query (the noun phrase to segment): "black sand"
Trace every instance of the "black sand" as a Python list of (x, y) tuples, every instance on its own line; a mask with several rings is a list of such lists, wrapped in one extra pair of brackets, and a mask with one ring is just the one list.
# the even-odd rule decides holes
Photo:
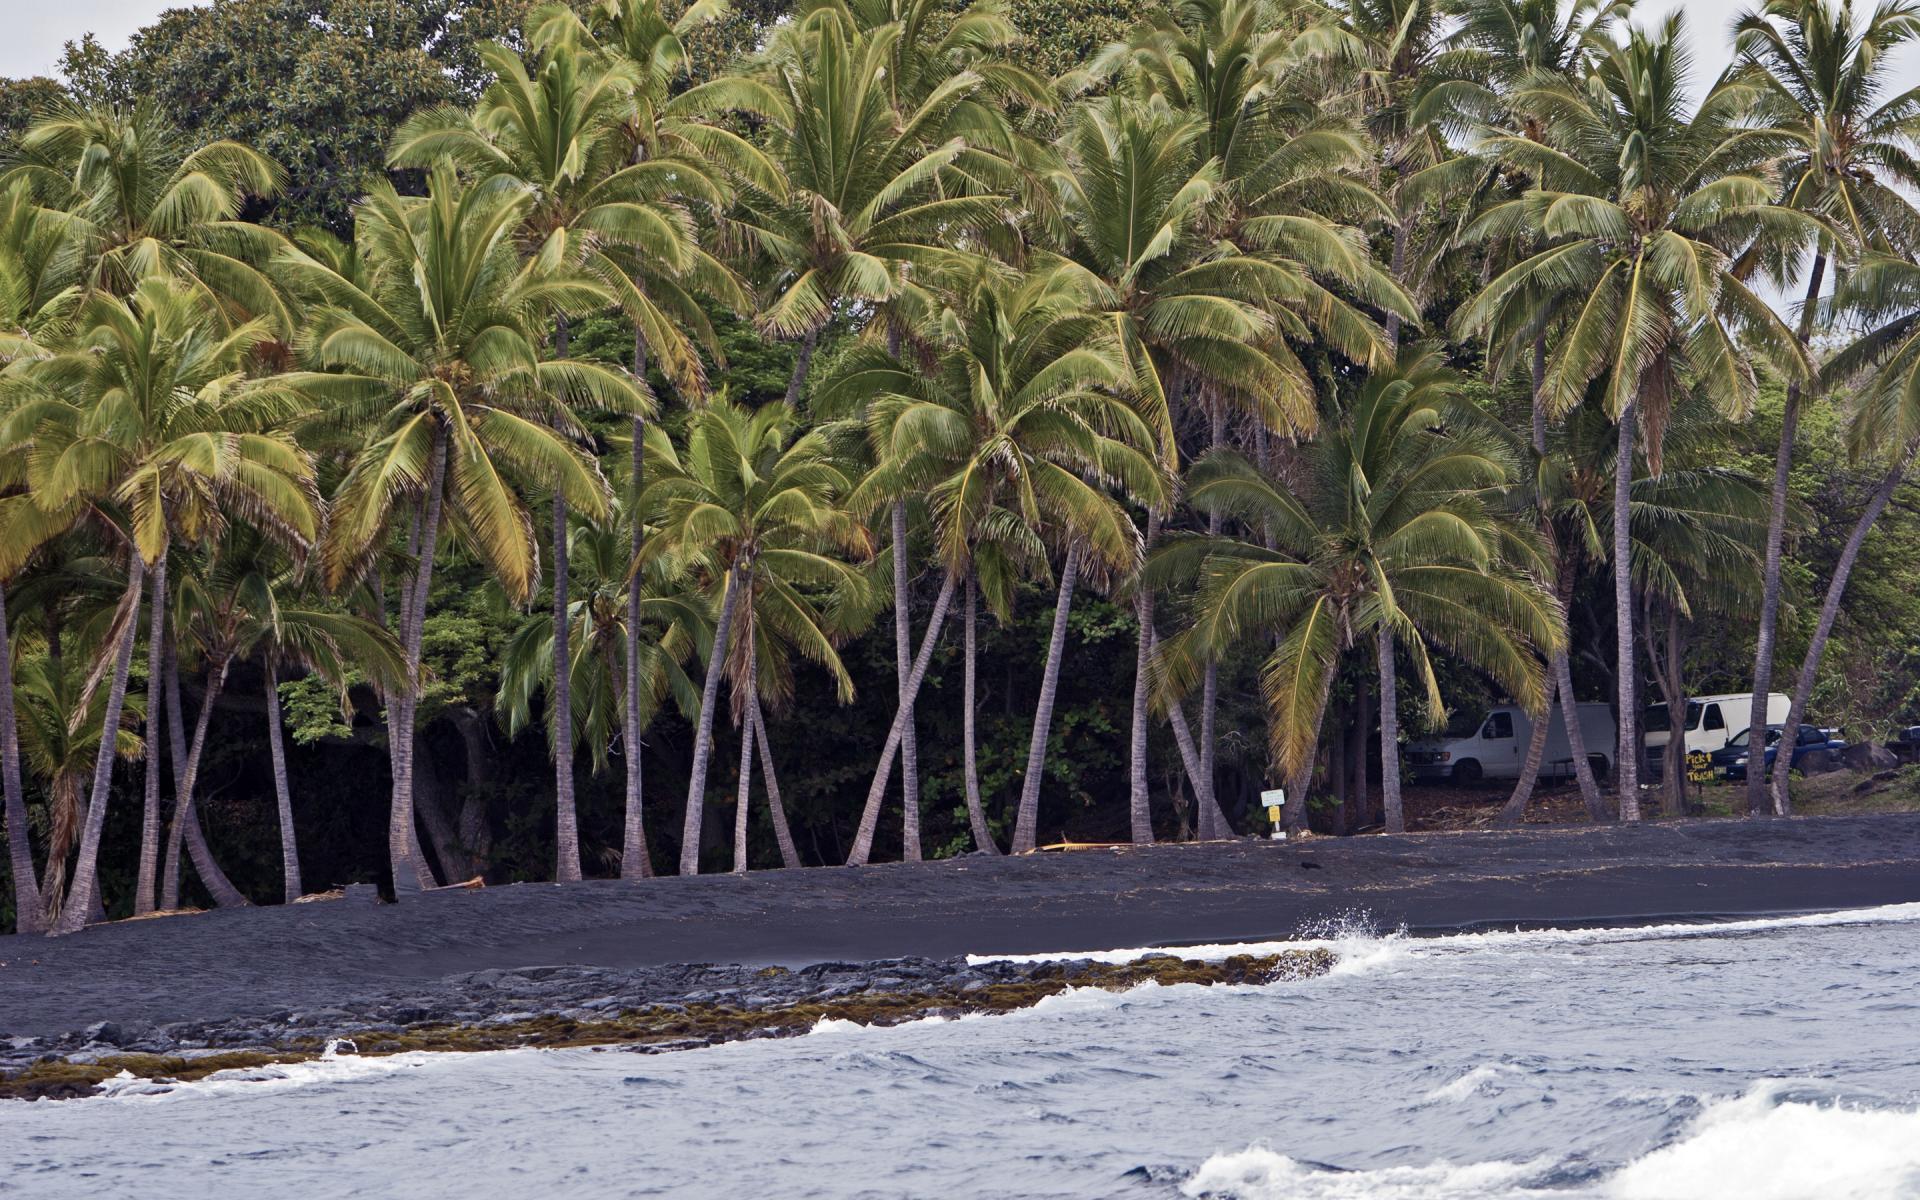
[(65, 939), (0, 937), (0, 1034), (46, 1036), (101, 1022), (213, 1021), (330, 1004), (465, 972), (555, 964), (626, 968), (689, 962), (798, 965), (826, 961), (1278, 939), (1351, 914), (1419, 931), (1525, 924), (1599, 924), (1718, 918), (1920, 901), (1920, 814), (1750, 822), (1702, 821), (1631, 827), (1329, 839), (1286, 845), (1248, 841), (884, 866), (566, 885), (537, 884), (432, 894), (398, 906), (332, 902), (223, 911), (98, 927)]

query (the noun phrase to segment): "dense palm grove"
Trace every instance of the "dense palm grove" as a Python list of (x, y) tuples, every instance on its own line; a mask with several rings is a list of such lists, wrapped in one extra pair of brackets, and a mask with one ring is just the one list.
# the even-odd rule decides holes
[[(1720, 80), (1692, 79), (1680, 19), (1650, 26), (1590, 0), (1192, 0), (1027, 29), (993, 0), (810, 0), (788, 14), (628, 0), (514, 11), (445, 70), (384, 66), (362, 112), (303, 142), (278, 125), (261, 150), (206, 126), (239, 110), (211, 93), (179, 112), (131, 95), (211, 84), (175, 59), (270, 14), (265, 0), (227, 0), (201, 15), (171, 14), (117, 63), (90, 42), (69, 49), (66, 84), (12, 89), (0, 187), (0, 715), (13, 919), (20, 930), (72, 931), (96, 916), (285, 898), (357, 878), (407, 892), (474, 876), (564, 879), (1029, 850), (1061, 833), (1137, 843), (1265, 829), (1258, 789), (1285, 785), (1292, 829), (1404, 828), (1399, 743), (1464, 704), (1607, 698), (1627, 717), (1711, 680), (1812, 702), (1849, 587), (1901, 591), (1899, 530), (1869, 539), (1920, 447), (1919, 89), (1900, 93), (1887, 58), (1920, 34), (1920, 7), (1772, 0), (1735, 23), (1736, 63)], [(1614, 778), (1596, 779), (1570, 719), (1580, 791), (1593, 819), (1637, 820), (1681, 794), (1640, 788), (1635, 722), (1623, 719)], [(257, 40), (291, 47), (323, 26), (284, 6)], [(1749, 785), (1752, 812), (1788, 812), (1785, 769)], [(1503, 817), (1519, 820), (1535, 787), (1546, 721)], [(378, 21), (340, 45), (389, 51)], [(273, 79), (274, 105), (325, 85)]]

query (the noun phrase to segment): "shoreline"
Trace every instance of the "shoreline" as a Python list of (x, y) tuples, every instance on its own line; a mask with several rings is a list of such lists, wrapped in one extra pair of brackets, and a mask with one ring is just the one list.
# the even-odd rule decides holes
[(25, 1040), (58, 1039), (101, 1023), (143, 1029), (187, 1022), (209, 1026), (430, 994), (477, 972), (559, 967), (631, 972), (697, 962), (785, 968), (976, 955), (1090, 952), (1118, 948), (1279, 941), (1354, 922), (1433, 933), (1502, 927), (1623, 925), (1749, 917), (1920, 901), (1920, 813), (1742, 822), (1682, 821), (1641, 826), (1128, 847), (1006, 858), (973, 856), (918, 864), (447, 890), (389, 906), (352, 900), (228, 910), (98, 926), (68, 938), (0, 937), (0, 1051)]

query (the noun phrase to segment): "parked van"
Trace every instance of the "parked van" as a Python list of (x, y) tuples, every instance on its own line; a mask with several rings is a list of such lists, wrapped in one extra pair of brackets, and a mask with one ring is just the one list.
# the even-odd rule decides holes
[[(1684, 742), (1685, 752), (1701, 751), (1709, 754), (1724, 747), (1735, 736), (1749, 729), (1752, 693), (1691, 696), (1687, 703)], [(1663, 703), (1649, 706), (1643, 713), (1642, 730), (1646, 764), (1657, 773), (1664, 765), (1664, 753), (1671, 736), (1667, 706)], [(1774, 691), (1768, 695), (1766, 725), (1784, 726), (1790, 705), (1789, 697)]]
[[(1518, 706), (1504, 705), (1493, 708), (1478, 725), (1454, 724), (1443, 737), (1417, 741), (1409, 745), (1406, 757), (1413, 778), (1426, 781), (1447, 780), (1468, 784), (1483, 779), (1516, 779), (1520, 774), (1533, 732), (1532, 716)], [(1617, 726), (1608, 703), (1590, 702), (1578, 704), (1578, 717), (1587, 753), (1596, 775), (1604, 776), (1611, 770), (1617, 738)], [(1573, 775), (1573, 762), (1560, 705), (1556, 703), (1547, 715), (1549, 726), (1541, 768), (1541, 777), (1563, 777)]]

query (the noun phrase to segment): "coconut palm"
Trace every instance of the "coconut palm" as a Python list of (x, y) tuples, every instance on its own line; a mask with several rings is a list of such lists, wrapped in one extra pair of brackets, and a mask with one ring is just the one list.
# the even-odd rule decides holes
[[(1884, 474), (1869, 495), (1837, 559), (1792, 694), (1786, 728), (1797, 728), (1807, 709), (1821, 658), (1838, 616), (1839, 607), (1864, 540), (1906, 476), (1920, 445), (1920, 266), (1910, 260), (1874, 254), (1863, 261), (1834, 296), (1835, 305), (1870, 326), (1824, 366), (1820, 380), (1824, 386), (1859, 380), (1849, 432), (1850, 449), (1856, 459), (1885, 465)], [(1779, 755), (1771, 779), (1771, 811), (1782, 816), (1791, 812), (1787, 786), (1790, 755)]]
[[(1382, 669), (1383, 769), (1390, 784), (1397, 771), (1397, 699), (1385, 664), (1401, 646), (1410, 654), (1432, 713), (1444, 709), (1427, 651), (1437, 643), (1487, 672), (1531, 710), (1545, 705), (1539, 656), (1561, 637), (1553, 598), (1527, 572), (1535, 556), (1520, 528), (1502, 515), (1494, 501), (1514, 466), (1502, 443), (1457, 402), (1453, 377), (1429, 355), (1370, 378), (1334, 427), (1305, 449), (1304, 496), (1277, 486), (1237, 454), (1222, 452), (1195, 464), (1188, 484), (1195, 503), (1228, 510), (1252, 527), (1272, 530), (1274, 543), (1198, 537), (1172, 542), (1157, 556), (1156, 573), (1172, 576), (1198, 569), (1202, 583), (1192, 627), (1167, 643), (1162, 658), (1171, 692), (1191, 688), (1206, 657), (1216, 657), (1251, 638), (1274, 646), (1263, 667), (1273, 768), (1287, 786), (1289, 827), (1305, 828), (1305, 795), (1329, 688), (1341, 652), (1371, 639)], [(1397, 788), (1386, 787), (1388, 829), (1404, 829)]]
[(528, 597), (537, 583), (537, 549), (522, 491), (535, 487), (563, 496), (568, 505), (595, 519), (608, 513), (609, 490), (595, 463), (578, 448), (574, 409), (593, 408), (630, 414), (643, 409), (647, 399), (628, 374), (590, 363), (542, 358), (539, 329), (554, 311), (575, 313), (614, 302), (613, 291), (572, 264), (558, 233), (523, 263), (516, 244), (537, 195), (504, 174), (467, 184), (444, 161), (430, 172), (428, 197), (406, 199), (386, 185), (376, 187), (358, 211), (356, 280), (303, 250), (283, 254), (277, 262), (292, 286), (308, 299), (308, 317), (297, 345), (343, 397), (325, 415), (327, 425), (364, 430), (364, 442), (336, 492), (322, 556), (325, 583), (334, 589), (362, 574), (386, 542), (397, 512), (408, 519), (407, 555), (416, 564), (403, 585), (398, 635), (406, 654), (410, 682), (388, 697), (394, 790), (389, 826), (389, 853), (398, 890), (431, 886), (431, 875), (412, 850), (414, 734), (424, 616), (436, 549), (444, 531), (460, 536), (515, 601)]
[[(632, 161), (623, 131), (633, 80), (627, 68), (586, 48), (572, 33), (580, 27), (550, 20), (533, 47), (542, 56), (536, 77), (518, 53), (493, 43), (480, 50), (495, 78), (474, 111), (438, 108), (412, 117), (398, 132), (389, 160), (394, 165), (423, 166), (447, 155), (481, 177), (496, 174), (520, 181), (532, 194), (520, 234), (529, 251), (547, 252), (573, 262), (616, 295), (633, 293), (636, 318), (653, 308), (607, 250), (617, 245), (628, 260), (658, 264), (665, 273), (683, 273), (693, 266), (693, 224), (675, 198), (704, 185), (704, 200), (720, 198), (706, 172), (682, 173), (675, 162)], [(551, 702), (562, 728), (570, 726), (571, 671), (559, 667), (570, 660), (567, 644), (568, 528), (565, 493), (555, 493), (552, 542), (555, 616), (550, 628), (556, 667)], [(557, 828), (557, 879), (568, 882), (581, 878), (571, 737), (554, 740)], [(677, 330), (660, 361), (684, 392), (698, 398), (706, 388), (697, 357)], [(555, 313), (552, 348), (557, 359), (568, 355), (569, 329), (565, 313)], [(561, 428), (573, 427), (571, 416), (558, 413)]]
[(151, 106), (85, 108), (64, 102), (34, 122), (18, 141), (18, 160), (3, 178), (27, 182), (43, 204), (66, 211), (83, 246), (83, 281), (88, 288), (129, 296), (141, 279), (161, 273), (187, 282), (231, 320), (266, 317), (279, 332), (290, 328), (287, 308), (261, 266), (286, 243), (270, 227), (238, 219), (249, 197), (273, 197), (285, 175), (274, 161), (232, 140), (196, 145), (178, 126)]
[[(217, 535), (236, 517), (298, 549), (311, 544), (319, 526), (309, 460), (282, 428), (302, 399), (283, 377), (244, 378), (248, 357), (270, 334), (259, 319), (231, 328), (200, 290), (162, 275), (137, 282), (129, 299), (97, 293), (78, 311), (73, 348), (30, 365), (22, 379), (28, 397), (8, 419), (9, 440), (33, 441), (25, 475), (30, 494), (9, 502), (6, 574), (38, 546), (29, 527), (50, 534), (61, 520), (96, 519), (126, 551), (128, 581), (104, 727), (117, 728), (136, 631), (135, 616), (150, 566), (154, 569), (152, 628), (165, 629), (165, 559), (176, 537), (189, 543)], [(54, 932), (76, 931), (94, 899), (95, 868), (111, 773), (110, 747), (102, 740), (73, 884)], [(142, 848), (142, 878), (150, 885), (157, 856), (157, 826), (152, 820)]]
[[(698, 213), (702, 199), (724, 192), (730, 180), (747, 180), (768, 194), (781, 193), (780, 171), (757, 145), (729, 126), (728, 114), (772, 112), (779, 104), (759, 80), (730, 75), (688, 83), (687, 38), (725, 14), (720, 3), (694, 3), (670, 21), (657, 0), (601, 0), (583, 30), (571, 8), (547, 8), (533, 35), (542, 42), (571, 38), (594, 46), (623, 65), (631, 83), (621, 127), (629, 162), (666, 164), (675, 180), (688, 180), (679, 195)], [(668, 359), (663, 373), (671, 380), (691, 379), (700, 366), (696, 345), (718, 361), (722, 359), (703, 301), (710, 298), (739, 313), (751, 306), (733, 273), (696, 242), (678, 268), (616, 244), (604, 250), (628, 277), (622, 303), (635, 325), (632, 369), (637, 378), (646, 378), (650, 352)], [(640, 876), (651, 873), (644, 826), (640, 755), (626, 756), (626, 813), (622, 874)], [(640, 637), (643, 624), (641, 594), (635, 589), (628, 597), (626, 661), (629, 693), (642, 687), (652, 668)], [(644, 417), (633, 417), (627, 499), (633, 510), (643, 481)], [(640, 744), (639, 710), (629, 707), (623, 737), (630, 746)], [(631, 559), (641, 558), (644, 524), (630, 523)]]
[[(853, 350), (824, 384), (819, 399), (826, 412), (842, 409), (863, 413), (877, 463), (852, 501), (862, 512), (924, 493), (932, 516), (934, 550), (950, 597), (955, 581), (966, 581), (966, 621), (973, 624), (978, 593), (984, 587), (990, 608), (1005, 620), (1015, 580), (1046, 571), (1048, 538), (1069, 530), (1096, 562), (1124, 568), (1138, 555), (1132, 526), (1098, 484), (1114, 480), (1155, 505), (1166, 504), (1167, 486), (1138, 448), (1154, 445), (1154, 431), (1129, 405), (1131, 375), (1109, 321), (1093, 307), (1083, 271), (1058, 262), (1013, 283), (987, 271), (943, 313), (930, 335), (936, 357), (926, 370), (872, 343)], [(869, 858), (889, 763), (878, 768), (848, 861), (861, 865)], [(969, 735), (964, 750), (969, 819), (978, 848), (994, 850), (977, 784), (976, 747)], [(970, 653), (964, 667), (970, 690), (973, 666)]]
[[(1920, 183), (1920, 165), (1913, 156), (1920, 139), (1920, 93), (1906, 89), (1891, 95), (1899, 47), (1920, 37), (1920, 8), (1910, 3), (1884, 3), (1862, 20), (1848, 4), (1817, 0), (1770, 0), (1736, 17), (1733, 29), (1747, 78), (1761, 89), (1761, 110), (1770, 124), (1792, 137), (1793, 148), (1780, 167), (1786, 205), (1823, 215), (1842, 236), (1816, 238), (1796, 333), (1804, 344), (1811, 339), (1826, 271), (1835, 252), (1857, 247), (1908, 252), (1920, 245), (1920, 218), (1907, 198)], [(1765, 700), (1772, 687), (1790, 473), (1802, 397), (1802, 382), (1792, 379), (1787, 388), (1774, 475), (1754, 673), (1755, 708), (1749, 744), (1760, 745), (1765, 733)], [(1782, 288), (1802, 255), (1762, 245)], [(1748, 810), (1757, 814), (1768, 809), (1760, 771), (1747, 775)]]
[[(1569, 411), (1595, 383), (1617, 425), (1613, 552), (1620, 712), (1637, 713), (1633, 600), (1628, 513), (1635, 437), (1643, 441), (1650, 473), (1660, 474), (1662, 437), (1671, 407), (1697, 392), (1732, 416), (1745, 413), (1757, 387), (1749, 358), (1757, 352), (1786, 379), (1805, 379), (1811, 367), (1792, 330), (1738, 277), (1732, 254), (1758, 238), (1805, 239), (1819, 224), (1778, 204), (1766, 170), (1785, 140), (1743, 122), (1755, 93), (1747, 84), (1723, 83), (1689, 113), (1684, 91), (1688, 63), (1678, 14), (1654, 32), (1636, 30), (1599, 60), (1587, 87), (1545, 77), (1520, 90), (1513, 101), (1539, 115), (1543, 140), (1503, 135), (1488, 139), (1487, 151), (1536, 180), (1535, 188), (1482, 217), (1489, 228), (1528, 232), (1547, 246), (1499, 275), (1469, 305), (1456, 322), (1468, 332), (1484, 333), (1517, 290), (1541, 289), (1580, 298), (1563, 337), (1544, 365), (1543, 388), (1549, 415)], [(1638, 766), (1632, 720), (1622, 720), (1617, 767), (1622, 819), (1639, 817)]]
[[(669, 696), (689, 719), (697, 718), (699, 687), (688, 678), (683, 664), (711, 634), (706, 604), (675, 575), (679, 565), (666, 557), (649, 558), (636, 586), (630, 586), (632, 563), (625, 525), (632, 518), (623, 503), (614, 521), (596, 524), (573, 520), (568, 559), (574, 566), (569, 601), (572, 740), (589, 747), (593, 772), (605, 769), (609, 748), (618, 741), (626, 757), (641, 753), (640, 735)], [(497, 710), (511, 736), (534, 724), (534, 697), (543, 691), (551, 695), (553, 675), (553, 614), (551, 608), (527, 615), (502, 654)], [(637, 694), (627, 667), (629, 595), (639, 595), (641, 669)], [(550, 745), (559, 737), (556, 705), (546, 705), (544, 726)], [(636, 874), (639, 864), (623, 864), (623, 875)], [(630, 697), (637, 695), (637, 710), (628, 721)], [(636, 852), (646, 854), (644, 838)]]
[[(705, 577), (708, 596), (717, 616), (705, 670), (679, 862), (681, 875), (698, 874), (706, 784), (721, 675), (744, 680), (749, 669), (758, 670), (747, 653), (783, 668), (785, 659), (764, 653), (769, 631), (833, 673), (843, 702), (852, 698), (852, 686), (833, 649), (825, 617), (803, 591), (822, 587), (856, 608), (862, 588), (847, 559), (871, 555), (870, 535), (841, 505), (853, 485), (830, 439), (819, 430), (802, 432), (795, 414), (782, 404), (749, 411), (722, 398), (691, 415), (683, 451), (656, 428), (647, 433), (651, 470), (641, 509), (659, 513), (659, 536), (650, 541), (648, 555), (674, 555)], [(753, 734), (746, 718), (759, 691), (735, 698), (744, 738)], [(736, 624), (747, 627), (755, 638), (733, 640)]]

